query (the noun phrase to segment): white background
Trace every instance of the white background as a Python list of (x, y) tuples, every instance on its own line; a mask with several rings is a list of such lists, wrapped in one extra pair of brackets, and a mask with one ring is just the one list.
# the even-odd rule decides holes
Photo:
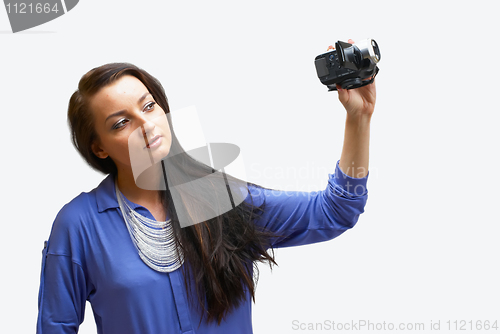
[[(67, 104), (81, 76), (90, 69), (108, 62), (129, 61), (155, 75), (164, 85), (172, 110), (195, 105), (208, 142), (228, 142), (240, 146), (249, 181), (271, 188), (289, 190), (323, 190), (341, 154), (345, 114), (335, 92), (328, 92), (315, 75), (314, 57), (339, 40), (373, 38), (379, 43), (382, 56), (377, 82), (377, 105), (372, 121), (370, 155), (369, 199), (356, 227), (331, 242), (277, 250), (278, 268), (261, 270), (253, 313), (254, 333), (318, 333), (322, 331), (294, 330), (293, 322), (303, 324), (323, 322), (425, 323), (425, 332), (430, 332), (430, 323), (439, 321), (444, 332), (448, 321), (498, 320), (500, 325), (498, 182), (498, 87), (499, 77), (498, 8), (495, 1), (250, 1), (243, 3), (232, 1), (152, 1), (82, 0), (74, 9), (58, 19), (23, 32), (12, 34), (4, 6), (0, 11), (0, 83), (1, 101), (2, 199), (0, 333), (28, 333), (35, 331), (41, 252), (57, 212), (75, 196), (96, 186), (105, 177), (89, 168), (71, 145), (66, 120)], [(79, 333), (96, 333), (90, 304)]]

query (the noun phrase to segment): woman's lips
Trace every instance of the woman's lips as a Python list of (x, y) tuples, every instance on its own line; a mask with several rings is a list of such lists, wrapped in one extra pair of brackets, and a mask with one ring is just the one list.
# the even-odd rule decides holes
[(156, 135), (158, 136), (153, 137), (149, 142), (144, 148), (144, 149), (149, 148), (149, 149), (154, 148), (160, 145), (162, 136)]

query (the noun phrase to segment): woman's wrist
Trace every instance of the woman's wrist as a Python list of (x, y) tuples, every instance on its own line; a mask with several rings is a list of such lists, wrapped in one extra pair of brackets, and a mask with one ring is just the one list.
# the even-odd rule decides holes
[(351, 114), (347, 111), (346, 118), (346, 126), (350, 126), (350, 125), (359, 127), (360, 128), (365, 128), (370, 126), (371, 121), (372, 113), (363, 113)]

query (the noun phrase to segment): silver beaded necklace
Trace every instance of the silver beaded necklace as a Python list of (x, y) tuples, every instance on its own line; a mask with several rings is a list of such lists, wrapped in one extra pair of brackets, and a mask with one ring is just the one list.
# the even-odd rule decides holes
[(130, 207), (124, 199), (115, 181), (115, 186), (118, 203), (131, 238), (143, 262), (151, 268), (160, 272), (171, 272), (179, 268), (183, 263), (184, 259), (182, 253), (178, 254), (175, 246), (174, 233), (170, 218), (166, 221), (160, 222), (150, 219), (139, 214)]

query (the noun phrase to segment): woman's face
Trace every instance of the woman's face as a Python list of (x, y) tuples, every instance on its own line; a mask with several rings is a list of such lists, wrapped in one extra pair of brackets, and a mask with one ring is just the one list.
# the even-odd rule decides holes
[(125, 75), (113, 83), (103, 88), (91, 99), (90, 106), (94, 116), (95, 128), (98, 138), (92, 145), (92, 149), (95, 155), (101, 158), (111, 157), (117, 167), (118, 171), (131, 168), (135, 162), (130, 160), (145, 159), (158, 162), (169, 153), (171, 144), (171, 133), (165, 112), (156, 102), (144, 84), (134, 76)]

